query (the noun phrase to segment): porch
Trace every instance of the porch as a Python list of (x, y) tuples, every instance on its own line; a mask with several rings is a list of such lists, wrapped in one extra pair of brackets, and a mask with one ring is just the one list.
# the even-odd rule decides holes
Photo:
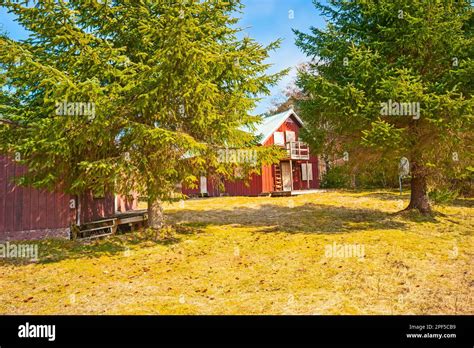
[(147, 214), (147, 210), (135, 210), (122, 213), (117, 213), (110, 217), (105, 219), (100, 219), (85, 223), (79, 226), (73, 226), (71, 229), (71, 239), (89, 240), (112, 235), (117, 233), (119, 230), (124, 231), (132, 231), (144, 226), (148, 218)]
[(309, 160), (310, 158), (310, 151), (309, 146), (307, 143), (300, 141), (288, 141), (285, 146), (287, 150), (288, 155), (287, 159), (296, 160)]
[(311, 158), (310, 153), (309, 146), (305, 143), (301, 141), (292, 141), (286, 143), (285, 147), (286, 147), (288, 156), (281, 160), (279, 164), (274, 165), (273, 170), (273, 176), (274, 180), (273, 187), (272, 196), (287, 196), (295, 194), (295, 192), (306, 192), (318, 188), (315, 179), (319, 176), (313, 171), (318, 169), (314, 158)]
[(283, 191), (275, 191), (270, 193), (269, 196), (274, 197), (283, 197), (296, 196), (310, 194), (327, 192), (326, 190), (322, 189), (308, 189), (307, 190), (303, 190)]

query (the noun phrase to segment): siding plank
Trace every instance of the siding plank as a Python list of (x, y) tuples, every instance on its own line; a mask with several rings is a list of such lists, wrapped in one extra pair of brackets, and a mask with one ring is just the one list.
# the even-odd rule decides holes
[[(26, 168), (16, 163), (5, 156), (0, 156), (0, 240), (19, 237), (22, 238), (26, 237), (19, 232), (26, 231), (37, 231), (32, 234), (33, 238), (52, 233), (55, 234), (54, 230), (61, 229), (69, 227), (70, 222), (74, 217), (75, 213), (74, 209), (69, 209), (69, 202), (70, 196), (58, 190), (54, 192), (49, 192), (45, 190), (39, 190), (29, 187), (24, 187), (16, 186), (11, 179), (26, 173)], [(113, 209), (113, 201), (108, 203)], [(44, 234), (40, 231), (43, 230)]]
[(14, 177), (15, 173), (15, 166), (13, 162), (9, 161), (8, 160), (6, 168), (6, 184), (5, 207), (5, 224), (6, 226), (5, 231), (8, 232), (14, 231), (14, 194), (15, 186), (12, 182), (12, 178)]
[(5, 222), (6, 218), (5, 207), (6, 198), (5, 200), (6, 194), (6, 158), (2, 156), (0, 156), (0, 236), (6, 231), (6, 227)]

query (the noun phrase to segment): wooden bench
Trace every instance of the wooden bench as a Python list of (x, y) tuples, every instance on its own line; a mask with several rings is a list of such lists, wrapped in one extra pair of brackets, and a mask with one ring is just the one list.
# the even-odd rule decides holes
[(76, 234), (76, 238), (82, 240), (93, 239), (108, 236), (116, 233), (118, 225), (117, 222), (117, 218), (107, 219), (99, 220), (87, 223), (79, 227), (79, 229)]

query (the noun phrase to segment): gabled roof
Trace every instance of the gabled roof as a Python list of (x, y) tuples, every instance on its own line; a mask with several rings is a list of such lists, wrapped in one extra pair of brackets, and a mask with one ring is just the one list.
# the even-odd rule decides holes
[(297, 115), (292, 108), (284, 112), (267, 117), (263, 118), (261, 123), (255, 125), (256, 129), (253, 133), (256, 136), (261, 136), (260, 144), (264, 145), (263, 144), (272, 136), (274, 132), (278, 130), (283, 123), (289, 118), (293, 116), (300, 126), (303, 126), (303, 122)]

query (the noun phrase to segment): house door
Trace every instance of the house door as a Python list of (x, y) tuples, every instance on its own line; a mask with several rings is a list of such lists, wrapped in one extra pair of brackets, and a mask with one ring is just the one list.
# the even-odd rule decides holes
[(290, 162), (281, 162), (282, 185), (283, 191), (292, 191), (291, 174), (291, 169)]
[(203, 194), (203, 195), (208, 193), (207, 188), (207, 177), (205, 176), (201, 176), (200, 179), (200, 193)]

